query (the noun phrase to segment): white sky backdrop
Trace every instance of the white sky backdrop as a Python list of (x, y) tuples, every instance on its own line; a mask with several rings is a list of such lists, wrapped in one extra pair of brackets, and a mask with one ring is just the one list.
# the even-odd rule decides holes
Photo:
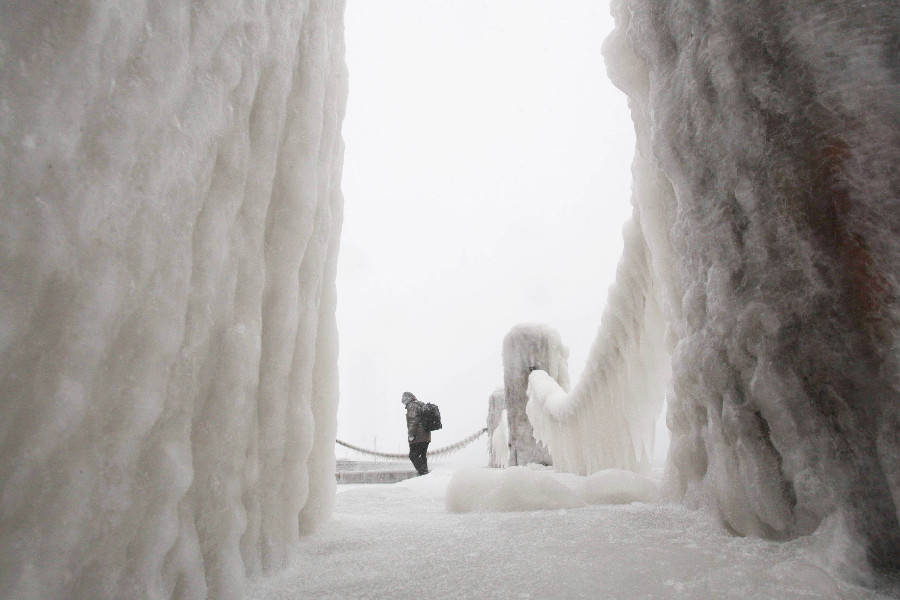
[[(338, 439), (388, 452), (407, 451), (402, 392), (407, 390), (440, 406), (445, 428), (433, 435), (432, 449), (454, 442), (485, 425), (489, 393), (502, 385), (501, 343), (506, 332), (518, 322), (544, 322), (556, 328), (570, 349), (570, 373), (576, 382), (594, 338), (622, 247), (621, 228), (630, 213), (630, 166), (635, 140), (624, 94), (609, 83), (600, 49), (613, 24), (606, 1), (452, 0), (348, 0), (345, 19), (350, 91), (343, 133), (346, 144), (344, 173), (345, 217), (338, 274), (341, 396), (338, 414)], [(466, 459), (486, 463), (486, 446), (482, 440)]]

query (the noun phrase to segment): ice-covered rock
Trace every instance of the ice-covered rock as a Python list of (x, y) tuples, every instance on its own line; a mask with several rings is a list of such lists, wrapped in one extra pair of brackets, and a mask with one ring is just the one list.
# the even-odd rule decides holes
[(671, 433), (669, 488), (690, 504), (712, 506), (734, 532), (786, 539), (813, 531), (827, 518), (842, 521), (845, 573), (865, 577), (866, 569), (900, 570), (900, 251), (900, 136), (900, 78), (897, 55), (900, 8), (896, 2), (808, 0), (780, 3), (727, 0), (618, 0), (613, 4), (618, 26), (605, 47), (610, 76), (628, 95), (637, 134), (633, 203), (648, 254), (655, 289), (666, 323), (673, 376), (667, 420)]
[(74, 3), (14, 2), (0, 4), (0, 533), (0, 598), (241, 598), (244, 576), (282, 565), (299, 532), (327, 516), (332, 501), (336, 396), (335, 264), (342, 213), (340, 126), (346, 92), (341, 1), (318, 0), (278, 3), (249, 0), (245, 2), (80, 2)]

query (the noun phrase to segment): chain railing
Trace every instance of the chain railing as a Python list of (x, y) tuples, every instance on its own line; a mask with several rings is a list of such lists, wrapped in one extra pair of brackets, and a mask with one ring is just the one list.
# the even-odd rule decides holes
[[(487, 428), (483, 428), (467, 437), (455, 443), (433, 450), (428, 450), (428, 457), (445, 455), (460, 450), (476, 440), (482, 435), (487, 433)], [(339, 439), (334, 440), (339, 445), (360, 453), (382, 458), (399, 459), (408, 459), (408, 454), (378, 452), (350, 444)]]

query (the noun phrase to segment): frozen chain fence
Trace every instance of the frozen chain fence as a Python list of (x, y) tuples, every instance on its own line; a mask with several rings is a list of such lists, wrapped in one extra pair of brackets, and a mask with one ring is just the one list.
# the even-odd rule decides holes
[[(471, 435), (453, 444), (449, 445), (433, 450), (428, 450), (428, 456), (440, 456), (450, 454), (460, 450), (476, 440), (487, 432), (487, 428), (482, 428)], [(372, 450), (350, 444), (339, 439), (334, 441), (342, 446), (360, 453), (377, 457), (395, 459), (404, 459), (408, 458), (408, 454), (398, 453), (385, 453)]]

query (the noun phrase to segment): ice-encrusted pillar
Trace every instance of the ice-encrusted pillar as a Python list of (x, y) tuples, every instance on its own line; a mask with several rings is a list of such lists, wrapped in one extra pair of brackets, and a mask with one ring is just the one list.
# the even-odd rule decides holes
[(138, 2), (0, 2), (0, 598), (59, 600), (131, 598), (242, 599), (245, 577), (283, 567), (300, 534), (329, 515), (333, 499), (337, 391), (336, 264), (343, 205), (340, 186), (343, 145), (340, 133), (347, 88), (341, 0), (281, 2)]
[(864, 580), (870, 571), (900, 571), (900, 200), (898, 117), (900, 90), (896, 47), (900, 13), (896, 2), (797, 0), (789, 2), (743, 2), (739, 0), (616, 0), (612, 5), (618, 26), (604, 45), (610, 79), (627, 93), (636, 132), (633, 201), (648, 248), (654, 280), (665, 318), (673, 365), (667, 423), (672, 432), (667, 477), (670, 490), (690, 504), (716, 507), (725, 523), (736, 532), (782, 539), (808, 534), (821, 525), (845, 533), (834, 537), (838, 569)]
[(567, 366), (568, 350), (562, 343), (559, 334), (549, 326), (534, 324), (521, 324), (512, 328), (503, 340), (503, 353), (505, 398), (508, 415), (510, 448), (509, 465), (524, 465), (530, 463), (552, 464), (548, 449), (535, 440), (532, 427), (526, 414), (528, 376), (532, 369), (543, 369), (565, 389), (570, 387)]
[(489, 398), (487, 424), (489, 455), (489, 466), (494, 467), (505, 466), (507, 448), (500, 448), (495, 445), (495, 434), (503, 433), (504, 428), (498, 429), (501, 425), (501, 419), (506, 408), (505, 391), (503, 388), (498, 388), (492, 392)]

